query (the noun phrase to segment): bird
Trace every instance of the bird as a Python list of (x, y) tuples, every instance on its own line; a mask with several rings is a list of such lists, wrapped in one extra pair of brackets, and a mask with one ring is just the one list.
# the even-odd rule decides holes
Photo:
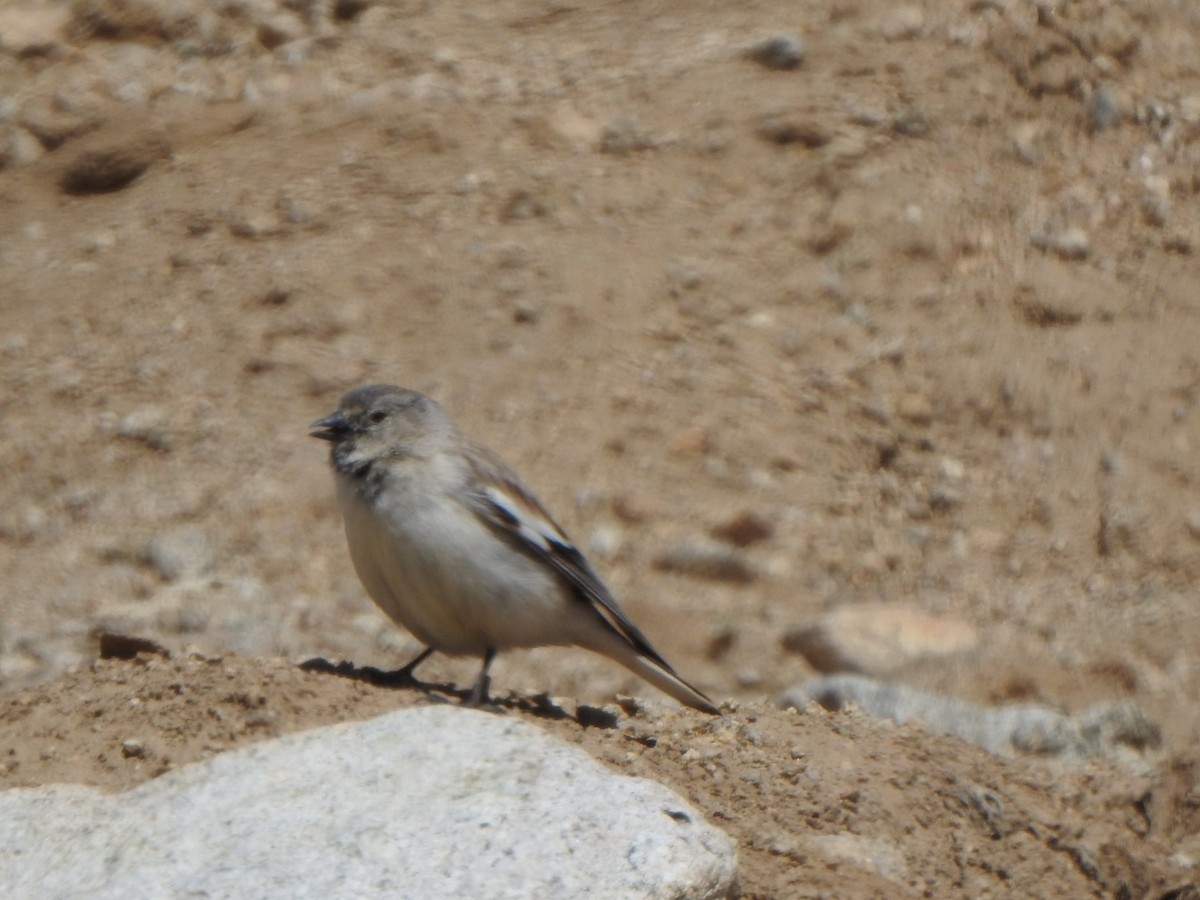
[(713, 700), (679, 676), (622, 609), (589, 562), (513, 469), (486, 445), (464, 434), (437, 401), (419, 391), (388, 384), (369, 384), (346, 392), (333, 413), (311, 424), (310, 435), (331, 444), (330, 458), (351, 561), (368, 595), (393, 620), (412, 634), (425, 648), (392, 676), (407, 679), (433, 652), (482, 658), (482, 665), (467, 702), (476, 707), (488, 702), (489, 668), (498, 651), (554, 645), (583, 647), (617, 662), (684, 705), (713, 716), (720, 713)]

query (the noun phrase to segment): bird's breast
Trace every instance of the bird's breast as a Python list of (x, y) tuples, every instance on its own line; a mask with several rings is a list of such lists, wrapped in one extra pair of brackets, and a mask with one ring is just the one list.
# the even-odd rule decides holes
[(364, 587), (382, 610), (426, 644), (449, 654), (481, 654), (487, 649), (557, 643), (564, 633), (563, 618), (574, 612), (573, 602), (555, 575), (535, 558), (516, 550), (452, 495), (438, 494), (394, 479), (372, 497), (353, 483), (339, 484), (339, 493), (351, 558)]

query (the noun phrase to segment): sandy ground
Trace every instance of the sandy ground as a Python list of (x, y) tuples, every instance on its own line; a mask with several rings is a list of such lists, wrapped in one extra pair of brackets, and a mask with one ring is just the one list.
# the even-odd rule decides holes
[[(1200, 8), (1171, 2), (742, 3), (174, 2), (5, 3), (0, 15), (0, 579), (0, 786), (74, 780), (117, 788), (246, 740), (422, 701), (425, 695), (293, 668), (313, 655), (389, 669), (418, 648), (369, 604), (349, 567), (321, 446), (305, 433), (348, 386), (381, 379), (428, 391), (524, 474), (669, 660), (710, 694), (731, 702), (726, 723), (649, 706), (604, 729), (526, 709), (545, 690), (566, 710), (652, 691), (606, 661), (559, 649), (509, 654), (493, 670), (508, 715), (528, 715), (621, 769), (669, 782), (741, 841), (745, 896), (960, 896), (1160, 896), (1191, 881), (1200, 845), (1196, 742), (1200, 727), (1200, 622), (1193, 587), (1200, 569), (1200, 302), (1196, 290), (1200, 244)], [(770, 698), (816, 673), (781, 638), (824, 612), (863, 602), (909, 605), (971, 623), (983, 640), (968, 658), (907, 668), (905, 682), (975, 702), (1036, 701), (1073, 713), (1100, 702), (1133, 701), (1163, 729), (1161, 756), (1147, 775), (1098, 765), (1062, 772), (1050, 760), (999, 760), (947, 739), (845, 713), (776, 711)], [(670, 550), (748, 514), (768, 524), (761, 541), (731, 549), (745, 575), (732, 581), (663, 569)], [(98, 631), (153, 637), (174, 655), (94, 663)], [(759, 40), (787, 33), (803, 40), (799, 65), (775, 69), (745, 52)], [(424, 676), (469, 684), (474, 662), (437, 660)]]

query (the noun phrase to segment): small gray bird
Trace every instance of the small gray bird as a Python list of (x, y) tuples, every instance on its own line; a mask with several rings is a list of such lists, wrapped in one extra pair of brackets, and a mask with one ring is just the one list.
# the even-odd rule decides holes
[(582, 554), (513, 471), (490, 449), (466, 436), (436, 402), (419, 392), (391, 385), (369, 385), (347, 392), (334, 413), (312, 424), (312, 436), (332, 443), (331, 457), (351, 558), (364, 587), (380, 608), (427, 647), (396, 675), (408, 676), (433, 652), (482, 657), (483, 664), (470, 698), (475, 706), (487, 700), (489, 666), (497, 651), (548, 645), (576, 645), (609, 657), (684, 704), (713, 715), (719, 712), (709, 698), (680, 678), (623, 611)]

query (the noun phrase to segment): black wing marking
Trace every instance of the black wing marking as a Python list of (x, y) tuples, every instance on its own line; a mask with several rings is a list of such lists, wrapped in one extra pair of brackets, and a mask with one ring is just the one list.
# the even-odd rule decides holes
[(484, 445), (475, 444), (469, 456), (475, 478), (474, 489), (471, 493), (471, 508), (488, 524), (513, 540), (527, 552), (550, 567), (573, 588), (575, 595), (592, 606), (605, 622), (643, 655), (672, 674), (677, 674), (627, 616), (583, 555), (546, 511), (537, 498), (522, 485), (514, 472)]

